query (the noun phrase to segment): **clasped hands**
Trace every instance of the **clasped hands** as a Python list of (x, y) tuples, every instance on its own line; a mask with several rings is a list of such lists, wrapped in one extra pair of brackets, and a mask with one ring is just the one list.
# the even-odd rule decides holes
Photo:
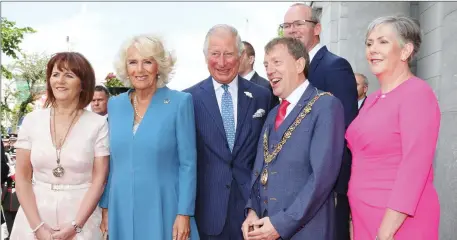
[(35, 232), (35, 238), (38, 240), (71, 240), (76, 236), (76, 232), (74, 228), (71, 224), (72, 223), (67, 223), (61, 226), (57, 227), (51, 227), (47, 224), (46, 223)]
[(269, 217), (265, 217), (261, 219), (259, 219), (256, 213), (251, 208), (246, 219), (242, 225), (243, 236), (245, 240), (275, 240), (281, 237), (280, 236), (274, 227), (271, 223)]

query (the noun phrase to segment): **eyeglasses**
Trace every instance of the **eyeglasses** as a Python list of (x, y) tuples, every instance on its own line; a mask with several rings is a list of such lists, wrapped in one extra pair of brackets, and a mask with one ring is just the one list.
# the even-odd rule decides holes
[(303, 28), (306, 23), (310, 23), (317, 24), (317, 22), (316, 21), (308, 20), (297, 20), (291, 23), (283, 23), (278, 26), (283, 29), (289, 29), (292, 25), (295, 28)]

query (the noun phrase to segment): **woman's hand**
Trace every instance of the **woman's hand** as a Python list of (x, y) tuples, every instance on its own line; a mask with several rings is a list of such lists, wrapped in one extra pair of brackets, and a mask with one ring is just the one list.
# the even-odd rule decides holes
[(52, 239), (55, 240), (72, 240), (76, 235), (77, 234), (73, 225), (69, 223), (62, 225), (60, 229), (52, 234)]
[(108, 232), (108, 209), (106, 208), (102, 208), (102, 218), (101, 222), (100, 229), (103, 234), (107, 232)]
[(186, 240), (189, 238), (190, 232), (190, 217), (188, 216), (181, 215), (177, 215), (173, 227), (173, 240)]
[(47, 240), (52, 239), (51, 235), (59, 229), (52, 229), (49, 225), (45, 223), (45, 224), (38, 229), (35, 233), (35, 235), (36, 239), (41, 240)]

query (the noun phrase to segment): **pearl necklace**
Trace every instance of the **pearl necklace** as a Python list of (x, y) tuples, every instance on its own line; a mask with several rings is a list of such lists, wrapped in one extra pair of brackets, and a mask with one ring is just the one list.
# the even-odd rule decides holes
[(134, 109), (136, 116), (138, 116), (142, 121), (143, 117), (143, 116), (140, 115), (138, 110), (137, 107), (138, 103), (137, 96), (135, 93), (134, 100)]

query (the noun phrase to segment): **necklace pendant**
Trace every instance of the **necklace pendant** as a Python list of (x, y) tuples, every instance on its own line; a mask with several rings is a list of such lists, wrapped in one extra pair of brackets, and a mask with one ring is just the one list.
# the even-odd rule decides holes
[(55, 177), (59, 177), (59, 178), (63, 176), (65, 172), (65, 170), (60, 164), (55, 168), (53, 170), (53, 174)]
[(266, 168), (262, 171), (261, 178), (261, 184), (265, 186), (267, 184), (268, 180), (268, 170)]

